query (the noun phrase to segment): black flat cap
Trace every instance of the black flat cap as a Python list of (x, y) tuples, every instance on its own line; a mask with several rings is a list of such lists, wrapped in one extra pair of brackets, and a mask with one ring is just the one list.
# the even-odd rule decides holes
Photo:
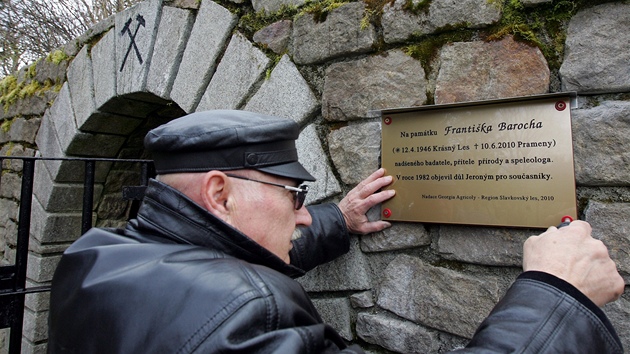
[(314, 177), (299, 163), (295, 142), (299, 134), (299, 125), (291, 120), (251, 112), (234, 110), (212, 110), (193, 113), (169, 122), (148, 132), (144, 140), (145, 148), (152, 152), (157, 174), (164, 174), (186, 172), (201, 172), (215, 170), (255, 169), (275, 175), (303, 181), (315, 181)]

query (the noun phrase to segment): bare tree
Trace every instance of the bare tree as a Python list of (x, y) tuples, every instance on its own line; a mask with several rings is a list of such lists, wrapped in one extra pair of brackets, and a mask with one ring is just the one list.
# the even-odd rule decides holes
[(82, 34), (97, 22), (136, 3), (141, 0), (0, 0), (0, 55), (1, 75), (5, 76), (14, 72), (21, 67), (34, 61)]

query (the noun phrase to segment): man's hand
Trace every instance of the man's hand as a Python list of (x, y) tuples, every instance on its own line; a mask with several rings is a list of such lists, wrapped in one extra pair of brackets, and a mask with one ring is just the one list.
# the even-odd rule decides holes
[(380, 189), (388, 185), (392, 182), (392, 176), (384, 176), (385, 170), (382, 168), (373, 173), (354, 188), (342, 199), (338, 205), (345, 219), (348, 228), (351, 233), (364, 234), (380, 231), (392, 225), (388, 222), (384, 221), (369, 221), (366, 215), (367, 211), (375, 205), (392, 198), (395, 194), (395, 190), (388, 190), (377, 192)]
[(553, 275), (566, 281), (574, 286), (600, 307), (619, 298), (624, 290), (624, 282), (617, 270), (615, 263), (609, 256), (606, 246), (601, 241), (591, 237), (591, 228), (588, 223), (581, 221), (574, 221), (569, 225), (559, 229), (551, 227), (544, 233), (538, 236), (532, 236), (524, 244), (523, 271), (540, 271)]

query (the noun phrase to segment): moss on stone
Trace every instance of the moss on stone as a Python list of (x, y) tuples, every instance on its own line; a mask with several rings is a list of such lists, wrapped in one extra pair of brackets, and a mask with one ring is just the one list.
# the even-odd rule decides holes
[(309, 14), (313, 15), (314, 21), (320, 23), (325, 21), (329, 13), (338, 8), (348, 3), (354, 1), (348, 0), (308, 0), (304, 5), (301, 14)]
[(383, 9), (386, 4), (393, 4), (395, 0), (363, 0), (366, 5), (365, 15), (361, 22), (361, 28), (363, 29), (368, 27), (370, 23), (377, 27), (381, 27), (381, 20), (383, 12)]
[(22, 99), (28, 97), (30, 97), (36, 94), (40, 93), (42, 87), (38, 81), (34, 80), (29, 83), (25, 85), (21, 88), (18, 96)]
[[(4, 151), (4, 155), (7, 156), (12, 156), (16, 144), (12, 141), (10, 141), (7, 143), (2, 147)], [(4, 176), (6, 174), (11, 173), (11, 171), (7, 169), (3, 169), (2, 172), (2, 176)], [(5, 166), (0, 166), (0, 167), (4, 167)]]
[(10, 129), (13, 122), (13, 119), (5, 119), (0, 126), (0, 128), (3, 132), (8, 133)]
[(21, 89), (23, 85), (18, 82), (17, 78), (13, 75), (8, 75), (0, 81), (0, 103), (4, 108), (6, 113), (11, 104), (13, 104), (17, 100)]
[[(457, 41), (468, 41), (477, 36), (490, 40), (497, 40), (509, 35), (513, 35), (515, 39), (537, 47), (541, 50), (552, 70), (559, 69), (564, 53), (564, 48), (566, 37), (566, 26), (573, 15), (583, 9), (605, 3), (611, 0), (561, 0), (530, 7), (525, 7), (520, 0), (487, 0), (489, 4), (497, 6), (501, 10), (502, 16), (498, 23), (485, 29), (470, 29), (467, 23), (448, 26), (436, 30), (432, 34), (413, 36), (403, 50), (408, 54), (422, 62), (425, 68), (444, 44)], [(366, 16), (362, 21), (362, 26), (367, 27), (370, 22), (380, 27), (384, 5), (393, 4), (395, 0), (363, 0), (367, 5)], [(406, 0), (403, 6), (404, 10), (419, 15), (428, 13), (432, 0), (422, 0), (418, 1)]]
[(9, 75), (0, 80), (0, 95), (4, 96), (5, 94), (17, 86), (17, 78), (13, 75)]
[[(270, 13), (263, 11), (256, 12), (250, 11), (245, 11), (243, 8), (239, 8), (241, 15), (238, 26), (238, 28), (247, 38), (251, 39), (256, 32), (276, 22), (283, 20), (294, 20), (301, 16), (308, 14), (313, 15), (315, 22), (321, 23), (325, 21), (329, 13), (338, 8), (350, 2), (356, 2), (356, 0), (308, 0), (300, 7), (293, 5), (282, 5), (278, 11)], [(393, 0), (366, 0), (366, 2), (381, 2), (385, 3)]]
[(267, 68), (265, 76), (265, 80), (267, 80), (270, 78), (271, 74), (282, 58), (284, 54), (278, 54), (271, 52), (273, 53), (269, 55), (271, 60), (271, 65)]
[(63, 50), (55, 50), (47, 55), (46, 60), (55, 64), (58, 65), (63, 61), (66, 60), (70, 58)]
[(277, 12), (271, 13), (266, 13), (265, 11), (255, 12), (249, 12), (240, 17), (238, 26), (239, 30), (248, 38), (252, 38), (254, 33), (261, 29), (281, 20), (292, 19), (300, 10), (295, 6), (283, 5)]
[(26, 71), (26, 77), (31, 79), (35, 77), (36, 75), (36, 69), (37, 65), (41, 60), (41, 58), (40, 58), (32, 64), (28, 66), (27, 70)]
[(0, 103), (6, 113), (13, 104), (19, 100), (34, 96), (43, 96), (45, 92), (52, 91), (57, 93), (61, 90), (63, 83), (56, 83), (51, 79), (47, 79), (42, 83), (36, 80), (20, 81), (14, 75), (10, 75), (0, 80)]
[(543, 43), (538, 39), (535, 30), (539, 26), (539, 22), (530, 18), (528, 11), (521, 2), (520, 0), (509, 0), (504, 3), (497, 0), (489, 0), (489, 3), (499, 6), (502, 12), (502, 17), (498, 24), (492, 28), (492, 32), (488, 37), (489, 41), (499, 39), (507, 35), (512, 35), (519, 39), (524, 40), (539, 47), (543, 47)]
[(402, 48), (406, 54), (421, 62), (421, 63), (428, 75), (428, 71), (432, 60), (436, 57), (440, 49), (446, 44), (456, 42), (470, 41), (474, 36), (474, 31), (461, 28), (459, 29), (453, 29), (437, 34), (419, 36), (412, 39), (407, 45)]
[(487, 39), (492, 40), (499, 39), (507, 35), (513, 35), (516, 40), (522, 41), (539, 48), (547, 60), (550, 69), (555, 70), (559, 69), (564, 55), (564, 48), (566, 37), (566, 28), (570, 19), (580, 10), (609, 2), (611, 0), (563, 0), (540, 4), (536, 6), (528, 7), (524, 6), (520, 0), (488, 0), (488, 2), (500, 7), (502, 11), (502, 16), (500, 22), (489, 29)]

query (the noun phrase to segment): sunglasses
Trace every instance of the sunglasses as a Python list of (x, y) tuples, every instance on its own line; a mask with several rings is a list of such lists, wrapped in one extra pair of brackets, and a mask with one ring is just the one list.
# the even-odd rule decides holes
[(294, 187), (275, 183), (263, 181), (252, 179), (242, 176), (231, 174), (226, 173), (227, 176), (230, 177), (250, 181), (252, 181), (269, 185), (280, 187), (288, 190), (293, 192), (294, 200), (294, 204), (295, 210), (299, 210), (303, 206), (308, 190), (308, 186), (303, 184), (298, 187)]

